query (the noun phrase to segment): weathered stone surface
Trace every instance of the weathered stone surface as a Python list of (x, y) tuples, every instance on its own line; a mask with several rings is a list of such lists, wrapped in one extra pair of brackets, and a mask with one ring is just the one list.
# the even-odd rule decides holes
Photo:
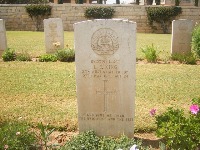
[(184, 19), (179, 19), (181, 20), (176, 20), (172, 21), (172, 33), (171, 50), (171, 54), (185, 54), (191, 52), (191, 47), (192, 33), (194, 26), (194, 25), (193, 21)]
[(46, 53), (53, 53), (57, 51), (59, 49), (63, 49), (64, 47), (64, 37), (63, 24), (61, 19), (59, 18), (51, 18), (49, 19), (44, 19), (44, 27), (45, 37), (45, 41)]
[(7, 49), (7, 40), (6, 36), (5, 21), (2, 19), (0, 19), (0, 56), (2, 56), (3, 51)]
[(136, 23), (130, 21), (109, 19), (111, 20), (98, 20), (79, 22), (74, 25), (75, 35), (76, 71), (77, 96), (78, 102), (78, 119), (80, 132), (89, 130), (93, 130), (100, 136), (119, 136), (124, 134), (130, 137), (133, 136), (134, 128), (134, 111), (135, 87), (136, 71), (135, 67), (136, 61)]

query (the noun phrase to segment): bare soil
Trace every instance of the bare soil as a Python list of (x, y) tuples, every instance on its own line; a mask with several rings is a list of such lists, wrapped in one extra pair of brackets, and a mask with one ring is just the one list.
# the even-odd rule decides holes
[[(160, 139), (156, 137), (155, 133), (151, 132), (153, 133), (135, 133), (134, 138), (137, 140), (142, 140), (143, 145), (146, 146), (151, 146), (152, 148), (152, 150), (159, 150), (159, 143)], [(78, 131), (74, 132), (62, 132), (57, 131), (53, 132), (50, 136), (50, 140), (49, 144), (60, 144), (58, 145), (63, 146), (66, 142), (67, 141), (69, 140), (74, 136), (78, 135), (79, 132)]]

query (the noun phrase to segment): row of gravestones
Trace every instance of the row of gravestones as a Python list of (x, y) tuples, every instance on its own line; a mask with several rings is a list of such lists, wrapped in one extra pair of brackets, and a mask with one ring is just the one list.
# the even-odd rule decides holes
[[(99, 136), (119, 136), (123, 134), (133, 138), (134, 114), (135, 104), (134, 100), (135, 94), (136, 66), (136, 23), (126, 20), (107, 19), (109, 20), (90, 20), (81, 22), (74, 24), (76, 65), (76, 80), (77, 90), (78, 112), (78, 120), (80, 132), (90, 130), (94, 130)], [(188, 20), (177, 20), (172, 23), (173, 28), (172, 35), (172, 45), (173, 53), (183, 52), (185, 53), (190, 49), (191, 35), (193, 27), (193, 22)], [(44, 19), (45, 43), (47, 48), (53, 51), (52, 45), (61, 48), (64, 46), (64, 37), (62, 24), (62, 20), (58, 18)], [(5, 35), (5, 23), (0, 19), (0, 44), (5, 46), (0, 46), (0, 49), (5, 49), (6, 38), (1, 35)]]
[[(64, 47), (64, 34), (62, 20), (59, 18), (52, 18), (48, 19), (44, 19), (44, 25), (45, 39), (45, 43), (46, 53), (52, 53), (56, 52), (56, 50), (65, 48)], [(3, 51), (7, 49), (7, 40), (6, 36), (5, 21), (2, 19), (0, 19), (0, 56), (2, 55)]]
[[(177, 53), (185, 53), (190, 52), (191, 47), (190, 45), (191, 39), (191, 35), (194, 25), (193, 21), (189, 20), (176, 20), (172, 22), (172, 43), (171, 52), (172, 54)], [(63, 49), (64, 47), (64, 33), (62, 20), (59, 18), (49, 18), (51, 19), (46, 19), (45, 18), (44, 23), (45, 41), (46, 53), (52, 53), (56, 52), (57, 49)], [(7, 47), (6, 32), (5, 27), (5, 23), (3, 19), (0, 19), (0, 56)]]

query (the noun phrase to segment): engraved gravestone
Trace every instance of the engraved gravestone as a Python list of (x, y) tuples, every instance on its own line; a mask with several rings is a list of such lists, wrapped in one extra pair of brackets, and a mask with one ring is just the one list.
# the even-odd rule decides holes
[(134, 100), (135, 94), (136, 66), (136, 55), (135, 51), (136, 47), (136, 23), (130, 21), (109, 19), (107, 20), (90, 20), (77, 23), (74, 24), (75, 38), (75, 45), (76, 81), (77, 89), (78, 111), (79, 132), (90, 130), (94, 130), (99, 136), (119, 136), (124, 134), (130, 137), (133, 136), (134, 128)]
[(44, 19), (44, 27), (45, 37), (45, 41), (46, 53), (53, 53), (57, 51), (59, 49), (63, 49), (64, 47), (64, 33), (63, 28), (62, 19), (58, 18), (50, 18), (48, 19)]
[(6, 36), (5, 21), (2, 19), (0, 19), (0, 56), (2, 56), (3, 51), (7, 49), (7, 41)]
[(173, 20), (172, 23), (172, 35), (171, 54), (185, 54), (191, 52), (191, 47), (192, 33), (194, 26), (194, 25), (193, 21), (189, 20), (181, 19), (179, 20)]

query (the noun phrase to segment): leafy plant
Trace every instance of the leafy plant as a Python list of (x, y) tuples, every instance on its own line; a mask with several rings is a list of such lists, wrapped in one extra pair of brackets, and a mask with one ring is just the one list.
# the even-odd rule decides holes
[(184, 110), (180, 109), (175, 109), (171, 107), (167, 109), (167, 111), (160, 115), (156, 116), (155, 115), (157, 128), (156, 133), (158, 137), (162, 137), (165, 142), (167, 147), (170, 149), (181, 149), (179, 150), (186, 149), (195, 149), (200, 148), (200, 123), (199, 125), (200, 119), (200, 98), (196, 98), (192, 99), (192, 105), (190, 106), (190, 110), (189, 115), (184, 115)]
[(75, 59), (75, 53), (74, 49), (68, 48), (66, 49), (58, 50), (56, 53), (56, 55), (59, 61), (64, 62), (73, 62)]
[(44, 4), (40, 4), (34, 5), (36, 4), (33, 4), (25, 6), (26, 10), (26, 11), (27, 12), (33, 21), (35, 19), (36, 24), (35, 24), (37, 32), (38, 31), (40, 30), (40, 26), (45, 17), (47, 17), (51, 15), (51, 11), (52, 7), (49, 5)]
[(156, 48), (153, 44), (151, 45), (147, 45), (146, 47), (142, 48), (141, 49), (144, 54), (146, 59), (147, 59), (148, 62), (155, 63), (157, 61), (158, 57), (158, 51), (157, 46)]
[(20, 122), (4, 122), (0, 123), (0, 148), (1, 150), (5, 149), (18, 150), (32, 149), (36, 149), (36, 139), (33, 132), (30, 132), (30, 128), (26, 123)]
[(200, 59), (200, 25), (197, 25), (194, 29), (192, 35), (192, 49)]
[(63, 148), (60, 149), (63, 150), (114, 150), (119, 149), (128, 150), (134, 145), (141, 149), (141, 150), (148, 149), (148, 147), (146, 148), (141, 146), (141, 141), (136, 141), (123, 135), (122, 136), (118, 138), (106, 137), (97, 137), (94, 131), (88, 131), (82, 133), (77, 136), (72, 138), (71, 140), (67, 142)]
[(86, 8), (84, 15), (86, 18), (99, 19), (107, 19), (112, 18), (115, 12), (115, 10), (111, 7), (90, 7)]
[(175, 0), (175, 6), (179, 6), (181, 1), (182, 0)]
[(197, 6), (198, 8), (199, 1), (197, 0), (195, 0), (194, 6)]
[(181, 62), (179, 63), (189, 64), (193, 65), (196, 64), (196, 59), (194, 55), (192, 54), (194, 53), (180, 54), (176, 53), (178, 54), (172, 54), (171, 59), (174, 60)]
[(39, 56), (39, 61), (42, 62), (53, 62), (57, 61), (57, 56), (54, 54), (46, 54)]
[(59, 146), (55, 144), (54, 145), (52, 144), (48, 144), (50, 135), (52, 134), (55, 129), (56, 128), (54, 128), (49, 131), (48, 126), (49, 125), (45, 126), (41, 123), (39, 123), (37, 127), (41, 130), (40, 131), (38, 135), (37, 133), (36, 135), (40, 141), (40, 146), (45, 148), (45, 150), (49, 150), (47, 149), (51, 148), (49, 149), (56, 148), (56, 146)]
[(3, 52), (2, 57), (3, 61), (14, 61), (16, 59), (16, 55), (14, 50), (9, 48), (7, 49)]
[(152, 28), (153, 29), (156, 27), (152, 25), (154, 24), (153, 23), (155, 22), (160, 24), (163, 31), (163, 33), (168, 33), (168, 26), (171, 22), (173, 18), (182, 13), (182, 9), (181, 7), (169, 6), (163, 6), (161, 7), (149, 7), (146, 9), (147, 13), (147, 17), (149, 22), (149, 24)]
[(16, 60), (19, 61), (31, 61), (31, 56), (27, 53), (20, 53), (16, 55)]
[(155, 0), (156, 5), (160, 5), (161, 1), (162, 0)]

